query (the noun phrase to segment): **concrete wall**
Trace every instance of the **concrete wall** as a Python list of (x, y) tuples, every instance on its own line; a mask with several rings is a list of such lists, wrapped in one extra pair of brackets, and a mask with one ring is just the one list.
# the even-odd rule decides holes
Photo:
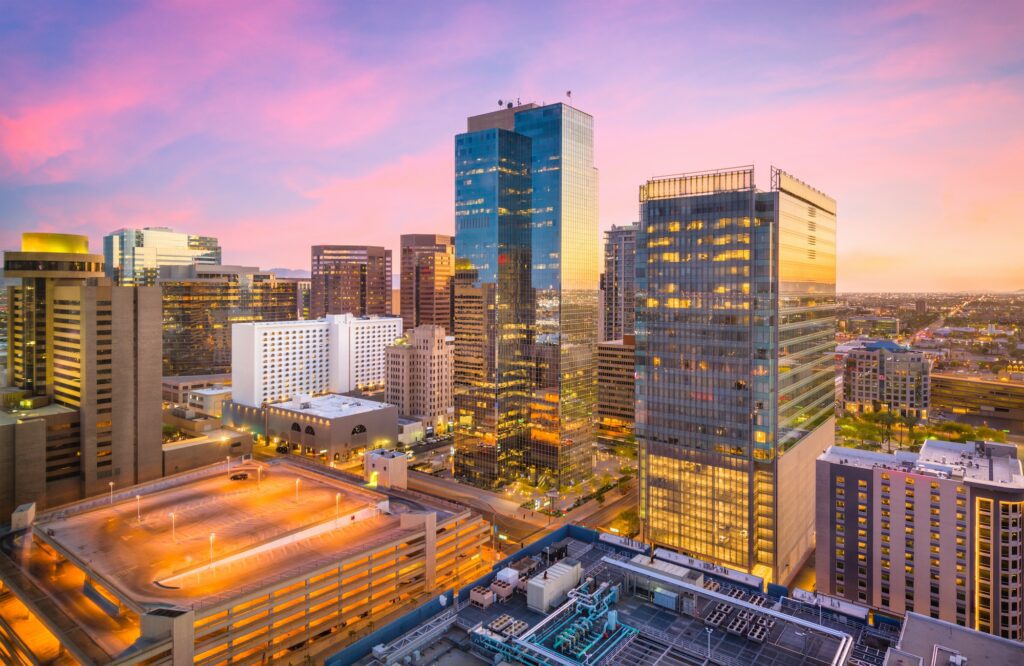
[(777, 465), (776, 514), (776, 583), (788, 585), (814, 547), (815, 511), (815, 482), (816, 460), (824, 450), (834, 443), (835, 433), (835, 418), (831, 417), (780, 458)]
[(217, 463), (223, 463), (228, 455), (233, 458), (252, 453), (252, 439), (248, 434), (238, 433), (225, 441), (218, 438), (206, 438), (202, 441), (188, 445), (166, 447), (163, 451), (163, 475), (170, 475), (207, 465)]
[(231, 371), (232, 399), (242, 404), (258, 406), (257, 397), (258, 389), (255, 382), (256, 375), (261, 372), (262, 359), (256, 354), (256, 339), (257, 335), (256, 326), (250, 323), (232, 325), (232, 362)]

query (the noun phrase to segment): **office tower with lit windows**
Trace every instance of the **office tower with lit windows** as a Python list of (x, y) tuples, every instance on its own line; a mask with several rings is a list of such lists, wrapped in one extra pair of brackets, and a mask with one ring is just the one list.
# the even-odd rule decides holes
[(454, 391), (455, 417), (455, 477), (478, 485), (491, 487), (523, 475), (523, 441), (528, 413), (527, 399), (533, 374), (530, 341), (534, 313), (530, 277), (531, 254), (530, 213), (531, 140), (512, 131), (516, 109), (490, 114), (494, 122), (469, 118), (469, 131), (455, 138), (455, 215), (456, 275), (454, 283), (455, 331)]
[(596, 413), (597, 421), (597, 440), (601, 445), (611, 448), (628, 447), (635, 455), (635, 335), (627, 334), (622, 339), (597, 343), (597, 356), (598, 396)]
[(187, 266), (195, 264), (217, 265), (221, 263), (221, 249), (216, 238), (177, 232), (165, 227), (146, 227), (141, 229), (120, 229), (104, 237), (104, 257), (106, 274), (118, 285), (131, 286), (155, 285), (162, 266)]
[(390, 249), (371, 246), (352, 246), (321, 245), (312, 247), (311, 269), (310, 317), (316, 320), (329, 314), (386, 315), (391, 313), (392, 254)]
[(640, 188), (641, 221), (637, 241), (637, 438), (640, 450), (641, 509), (646, 539), (701, 559), (752, 572), (783, 585), (791, 580), (814, 545), (814, 461), (834, 440), (835, 252), (836, 207), (834, 200), (773, 167), (770, 191), (756, 190), (753, 167), (652, 179)]
[(226, 374), (231, 372), (231, 328), (234, 323), (296, 320), (298, 310), (298, 291), (295, 283), (278, 280), (274, 274), (253, 267), (212, 265), (163, 267), (159, 284), (162, 290), (163, 310), (163, 376)]
[(603, 340), (621, 340), (626, 335), (633, 335), (635, 326), (635, 308), (636, 280), (635, 276), (637, 223), (627, 225), (615, 226), (605, 232), (603, 298)]
[(1022, 525), (1024, 518), (1024, 473), (1015, 446), (988, 442), (956, 443), (929, 439), (917, 453), (902, 450), (892, 454), (832, 446), (817, 460), (817, 539), (815, 561), (817, 590), (893, 614), (916, 613), (1018, 641), (1024, 638), (1024, 611), (1020, 606), (1024, 585), (1021, 577)]
[[(480, 483), (492, 483), (523, 476), (556, 486), (575, 483), (590, 473), (590, 449), (594, 441), (593, 413), (596, 402), (595, 348), (597, 339), (598, 283), (597, 172), (593, 164), (593, 117), (560, 103), (543, 106), (527, 104), (469, 118), (467, 133), (456, 136), (456, 476)], [(485, 309), (474, 317), (464, 311), (473, 303)], [(494, 397), (476, 400), (475, 390)], [(464, 334), (459, 330), (464, 314), (468, 318)], [(470, 329), (484, 331), (483, 337), (469, 333)]]
[(442, 326), (448, 336), (454, 332), (453, 316), (453, 286), (455, 267), (454, 237), (445, 235), (425, 234), (405, 234), (401, 236), (400, 279), (400, 312), (407, 331), (422, 325)]
[(161, 476), (162, 472), (160, 416), (160, 296), (157, 287), (118, 287), (104, 276), (102, 256), (88, 253), (88, 240), (83, 236), (25, 233), (21, 251), (5, 254), (5, 274), (23, 283), (9, 288), (8, 326), (11, 332), (8, 374), (12, 386), (1, 390), (5, 412), (0, 412), (0, 514), (8, 516), (13, 507), (33, 501), (41, 508), (107, 492), (111, 483), (122, 487)]

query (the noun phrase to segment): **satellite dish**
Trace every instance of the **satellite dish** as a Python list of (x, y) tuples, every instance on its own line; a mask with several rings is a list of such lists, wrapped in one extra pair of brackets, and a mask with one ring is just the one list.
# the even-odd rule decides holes
[(500, 107), (504, 105), (504, 101), (500, 99), (498, 101), (498, 106)]

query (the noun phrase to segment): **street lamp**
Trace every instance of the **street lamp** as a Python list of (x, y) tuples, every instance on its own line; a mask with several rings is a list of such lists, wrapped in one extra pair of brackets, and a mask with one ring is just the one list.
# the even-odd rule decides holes
[(299, 493), (300, 479), (296, 477), (295, 482), (295, 502), (298, 503), (299, 499)]
[(110, 491), (110, 503), (112, 506), (113, 502), (113, 492), (115, 483), (111, 480), (108, 484)]
[(709, 664), (711, 661), (711, 639), (713, 631), (712, 627), (706, 627), (707, 641), (707, 657)]
[(261, 479), (262, 467), (261, 465), (257, 466), (258, 486), (258, 490), (262, 489), (261, 488)]
[(209, 546), (210, 564), (211, 569), (214, 561), (214, 545), (215, 533), (211, 531), (209, 538)]
[(340, 517), (340, 499), (341, 495), (340, 492), (336, 494), (336, 508), (335, 527), (337, 527), (338, 521)]
[(175, 519), (175, 513), (170, 511), (169, 515), (172, 525), (172, 541), (176, 542)]
[(137, 519), (139, 524), (141, 525), (141, 506), (140, 508), (141, 495), (136, 494), (137, 514)]
[(229, 471), (230, 469), (230, 456), (226, 456), (226, 466)]

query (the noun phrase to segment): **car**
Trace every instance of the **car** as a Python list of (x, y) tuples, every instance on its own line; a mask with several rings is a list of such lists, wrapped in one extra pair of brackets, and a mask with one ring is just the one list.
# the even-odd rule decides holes
[(245, 472), (238, 472), (230, 476), (230, 480), (238, 481), (242, 480), (246, 480), (249, 478), (249, 474)]
[(286, 445), (278, 445), (276, 448), (277, 453), (281, 453), (284, 454), (289, 453), (289, 447)]

